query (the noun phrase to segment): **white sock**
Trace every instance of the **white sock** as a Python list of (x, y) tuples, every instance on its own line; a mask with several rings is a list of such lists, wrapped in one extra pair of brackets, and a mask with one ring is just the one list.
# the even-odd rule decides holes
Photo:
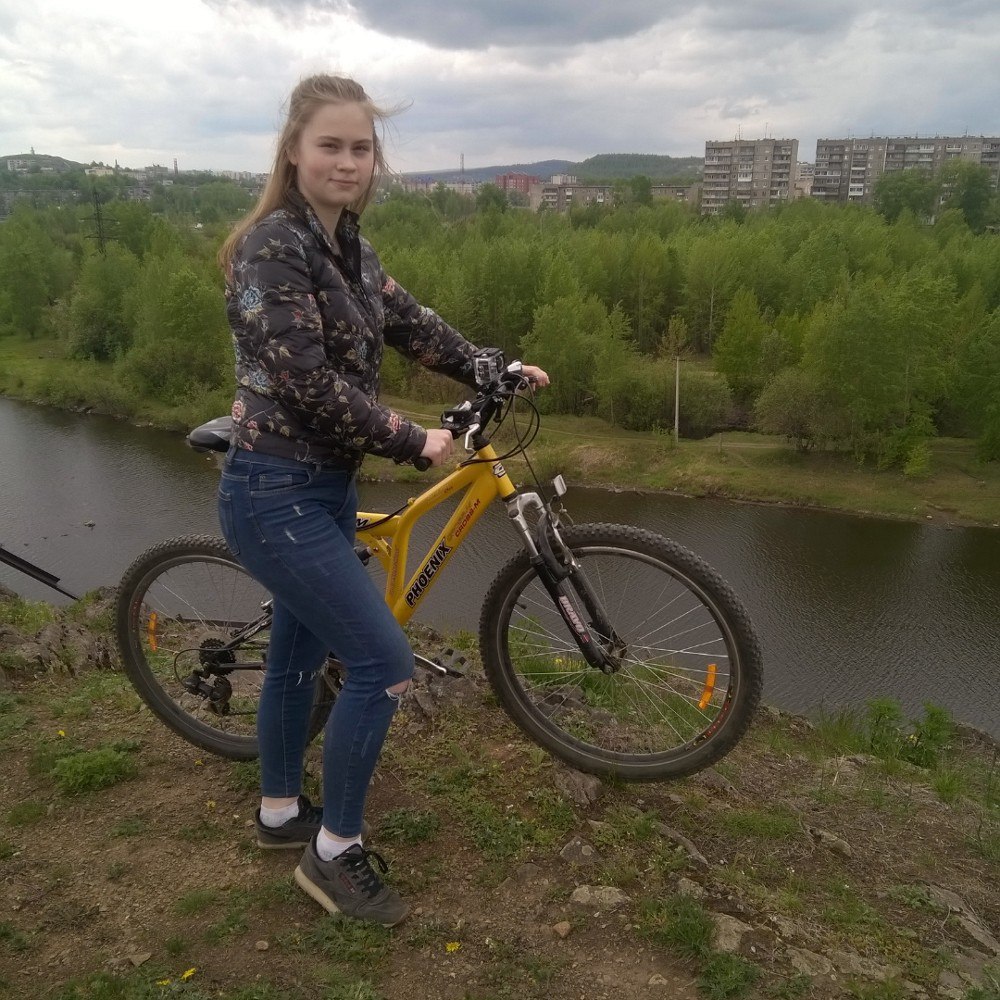
[(261, 822), (266, 826), (272, 828), (279, 827), (290, 820), (295, 819), (299, 813), (299, 803), (297, 799), (296, 801), (289, 805), (281, 808), (270, 808), (262, 805), (260, 808), (260, 814)]
[(316, 850), (319, 857), (322, 861), (330, 861), (337, 857), (356, 844), (362, 844), (360, 837), (354, 839), (348, 842), (337, 840), (327, 834), (325, 828), (321, 828), (316, 838)]

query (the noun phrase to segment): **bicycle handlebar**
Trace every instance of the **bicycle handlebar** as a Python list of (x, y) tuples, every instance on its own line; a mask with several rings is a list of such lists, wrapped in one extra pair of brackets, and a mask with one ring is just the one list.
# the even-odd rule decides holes
[[(478, 387), (476, 398), (445, 410), (441, 417), (441, 428), (450, 431), (455, 439), (475, 425), (484, 426), (492, 419), (501, 401), (509, 396), (522, 384), (533, 381), (522, 373), (522, 364), (518, 359), (507, 364), (496, 380), (486, 385)], [(411, 462), (418, 471), (425, 471), (432, 466), (431, 460), (424, 456), (419, 456)]]

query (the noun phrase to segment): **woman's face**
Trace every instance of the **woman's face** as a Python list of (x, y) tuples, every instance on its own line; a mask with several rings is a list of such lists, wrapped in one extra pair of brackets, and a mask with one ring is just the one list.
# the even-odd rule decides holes
[(298, 188), (331, 233), (335, 229), (343, 208), (356, 201), (368, 188), (374, 169), (374, 129), (372, 119), (363, 105), (352, 102), (323, 104), (307, 124), (289, 157), (296, 170)]

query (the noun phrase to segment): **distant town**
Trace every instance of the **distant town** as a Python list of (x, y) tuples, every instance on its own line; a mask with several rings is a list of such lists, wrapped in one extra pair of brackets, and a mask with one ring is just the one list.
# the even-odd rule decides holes
[[(798, 139), (706, 140), (704, 159), (629, 155), (594, 157), (592, 161), (605, 160), (605, 176), (600, 180), (582, 179), (574, 172), (533, 173), (531, 164), (522, 169), (500, 167), (392, 176), (390, 183), (406, 191), (429, 192), (441, 186), (464, 196), (474, 197), (486, 183), (503, 190), (511, 203), (537, 210), (564, 212), (575, 206), (613, 204), (622, 182), (643, 173), (626, 165), (632, 160), (655, 165), (662, 161), (665, 173), (688, 175), (667, 180), (649, 177), (649, 198), (674, 200), (697, 206), (702, 215), (716, 215), (733, 202), (746, 211), (758, 211), (804, 197), (830, 203), (872, 203), (878, 178), (887, 173), (916, 169), (935, 176), (949, 161), (958, 160), (986, 167), (994, 190), (1000, 190), (1000, 137), (967, 136), (912, 136), (818, 139), (813, 163), (799, 160)], [(268, 175), (246, 171), (180, 171), (176, 159), (171, 167), (154, 165), (138, 169), (100, 163), (80, 164), (53, 156), (29, 154), (0, 157), (0, 168), (15, 176), (50, 175), (82, 170), (88, 178), (116, 178), (125, 199), (150, 201), (156, 186), (217, 180), (233, 182), (253, 192), (260, 189)], [(43, 189), (28, 185), (34, 201), (45, 191), (47, 201), (74, 201), (84, 195), (79, 187), (60, 189), (57, 183)], [(8, 182), (2, 186), (8, 205), (17, 199), (19, 189)]]

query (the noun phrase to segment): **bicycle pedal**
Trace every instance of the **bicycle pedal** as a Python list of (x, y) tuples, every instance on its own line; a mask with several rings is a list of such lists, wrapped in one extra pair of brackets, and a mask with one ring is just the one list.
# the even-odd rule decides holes
[(465, 673), (462, 669), (466, 663), (466, 657), (451, 647), (448, 647), (431, 657), (432, 662), (443, 668), (451, 676), (460, 677), (464, 677)]

